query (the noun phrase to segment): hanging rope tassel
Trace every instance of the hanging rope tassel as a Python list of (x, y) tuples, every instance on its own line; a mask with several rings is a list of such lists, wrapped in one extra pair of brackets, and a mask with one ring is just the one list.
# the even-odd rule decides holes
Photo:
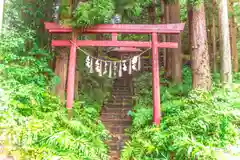
[(132, 59), (130, 59), (129, 62), (129, 67), (128, 70), (129, 68), (128, 72), (130, 76), (132, 73)]
[(90, 67), (90, 71), (88, 72), (93, 73), (94, 71), (94, 60), (95, 59), (91, 58)]
[(139, 56), (138, 59), (138, 71), (142, 70), (141, 69), (141, 56)]
[(122, 77), (122, 63), (120, 61), (119, 66), (119, 77)]
[(112, 78), (112, 62), (110, 62), (109, 67), (109, 78)]

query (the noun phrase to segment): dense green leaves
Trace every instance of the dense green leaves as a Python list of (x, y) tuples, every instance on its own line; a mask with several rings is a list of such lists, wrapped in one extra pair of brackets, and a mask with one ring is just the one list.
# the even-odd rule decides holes
[(122, 154), (122, 159), (127, 160), (132, 158), (137, 159), (169, 159), (172, 154), (177, 160), (192, 159), (198, 158), (204, 160), (216, 159), (217, 152), (220, 148), (224, 148), (230, 144), (234, 144), (239, 137), (239, 133), (238, 128), (240, 120), (239, 114), (240, 110), (236, 109), (240, 106), (239, 104), (240, 88), (236, 86), (232, 91), (215, 88), (212, 92), (193, 91), (189, 92), (191, 87), (191, 79), (188, 77), (191, 75), (187, 69), (184, 69), (184, 75), (185, 79), (182, 86), (170, 86), (169, 88), (163, 87), (161, 92), (162, 98), (162, 105), (163, 118), (161, 122), (161, 127), (157, 128), (151, 125), (152, 113), (152, 104), (148, 102), (153, 98), (149, 95), (151, 91), (151, 84), (145, 82), (152, 82), (148, 72), (135, 80), (136, 86), (143, 86), (136, 91), (138, 98), (137, 104), (130, 113), (133, 120), (133, 125), (130, 131), (131, 135), (131, 141), (129, 141)]
[(100, 0), (102, 1), (96, 0), (91, 0), (89, 1), (84, 3), (80, 3), (78, 7), (75, 11), (74, 16), (74, 23), (73, 21), (75, 27), (81, 27), (88, 26), (92, 25), (105, 23), (110, 22), (110, 20), (112, 17), (114, 13), (114, 5), (112, 1), (113, 0)]
[[(60, 101), (59, 98), (54, 96), (50, 91), (56, 85), (59, 80), (54, 73), (49, 67), (49, 62), (52, 58), (52, 54), (44, 48), (40, 48), (36, 39), (36, 32), (23, 25), (20, 27), (17, 25), (9, 30), (3, 29), (9, 31), (2, 34), (3, 39), (0, 43), (0, 92), (0, 121), (1, 125), (0, 130), (1, 143), (4, 147), (4, 153), (7, 155), (12, 155), (18, 159), (23, 159), (50, 160), (60, 158), (65, 160), (84, 159), (96, 159), (103, 160), (108, 159), (107, 150), (107, 146), (102, 142), (108, 137), (108, 133), (102, 124), (98, 119), (101, 106), (100, 104), (105, 96), (91, 100), (88, 93), (82, 92), (81, 97), (85, 105), (81, 105), (83, 102), (76, 103), (74, 107), (72, 120), (68, 120), (67, 116), (67, 112), (64, 106)], [(100, 87), (103, 83), (98, 83), (93, 87)]]

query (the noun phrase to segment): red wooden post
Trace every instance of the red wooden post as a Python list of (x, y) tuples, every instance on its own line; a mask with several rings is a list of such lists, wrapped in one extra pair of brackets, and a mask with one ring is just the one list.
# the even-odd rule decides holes
[(117, 41), (118, 35), (117, 33), (112, 33), (112, 39), (113, 41)]
[(160, 90), (159, 73), (159, 66), (158, 49), (158, 42), (157, 33), (152, 33), (152, 80), (153, 86), (152, 84), (153, 100), (153, 123), (158, 126), (160, 125), (160, 118), (161, 120), (160, 113)]
[(76, 46), (77, 39), (77, 35), (74, 31), (72, 37), (72, 44), (70, 50), (69, 63), (68, 68), (68, 72), (67, 89), (67, 101), (66, 108), (69, 110), (71, 110), (73, 105), (74, 97), (74, 87), (75, 77), (76, 61), (76, 57), (77, 55), (76, 51), (77, 47)]

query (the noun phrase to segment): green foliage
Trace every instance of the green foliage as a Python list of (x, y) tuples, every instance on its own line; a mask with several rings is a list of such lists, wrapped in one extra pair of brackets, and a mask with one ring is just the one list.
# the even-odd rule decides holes
[(96, 0), (90, 0), (86, 2), (80, 2), (76, 10), (74, 11), (73, 26), (78, 27), (82, 27), (89, 26), (97, 24), (110, 23), (110, 21), (114, 14), (119, 14), (123, 17), (137, 17), (141, 15), (145, 10), (152, 2), (151, 0), (100, 0), (102, 1)]
[[(136, 106), (134, 108), (130, 113), (133, 120), (133, 125), (130, 131), (131, 135), (131, 139), (125, 147), (121, 156), (123, 160), (134, 159), (150, 159), (159, 159), (168, 160), (173, 154), (176, 160), (193, 159), (205, 160), (216, 159), (217, 152), (221, 148), (225, 149), (226, 146), (230, 144), (234, 144), (239, 137), (239, 133), (238, 128), (240, 120), (239, 113), (239, 105), (240, 87), (236, 84), (231, 91), (221, 89), (216, 87), (210, 92), (194, 91), (190, 91), (191, 87), (191, 74), (188, 69), (184, 68), (184, 81), (182, 86), (161, 87), (162, 105), (162, 111), (164, 114), (160, 128), (151, 126), (152, 114), (152, 105), (150, 102), (153, 98), (147, 94), (151, 94), (151, 84), (145, 82), (151, 82), (151, 77), (148, 72), (135, 80), (136, 86), (141, 86), (141, 89), (137, 90), (136, 92), (139, 99)], [(239, 81), (237, 74), (235, 81)]]
[(97, 103), (102, 104), (104, 100), (110, 97), (112, 86), (113, 80), (106, 77), (100, 77), (96, 74), (90, 74), (85, 72), (81, 72), (81, 77), (82, 75), (80, 82), (81, 82), (80, 89), (81, 94), (80, 97), (81, 99), (82, 95), (88, 95), (88, 99), (90, 99), (97, 102)]
[[(31, 89), (37, 90), (36, 87), (29, 89), (24, 86), (25, 91), (28, 93), (25, 97), (25, 101), (19, 100), (19, 96), (14, 94), (10, 91), (13, 96), (10, 96), (10, 101), (8, 110), (1, 113), (1, 125), (2, 123), (1, 129), (6, 134), (11, 137), (9, 141), (2, 144), (10, 143), (12, 148), (8, 151), (11, 153), (11, 151), (19, 152), (21, 158), (26, 159), (30, 158), (33, 159), (51, 159), (56, 156), (67, 160), (78, 159), (107, 159), (107, 148), (103, 142), (108, 136), (108, 135), (104, 127), (98, 119), (98, 115), (99, 105), (95, 103), (88, 103), (81, 107), (77, 104), (75, 107), (72, 120), (67, 119), (66, 111), (63, 106), (56, 97), (52, 96), (45, 91), (43, 95), (39, 95), (45, 102), (38, 101), (36, 96), (29, 93)], [(28, 100), (27, 98), (33, 98)]]
[(101, 24), (107, 22), (109, 22), (111, 18), (114, 13), (114, 5), (112, 0), (100, 0), (102, 1), (96, 0), (91, 0), (84, 3), (80, 3), (78, 7), (75, 11), (73, 20), (74, 22), (73, 26), (78, 27), (82, 27), (88, 25), (88, 26), (97, 24)]
[[(180, 85), (173, 85), (166, 81), (165, 79), (161, 78), (161, 83), (165, 83), (168, 85), (170, 85), (170, 87), (169, 87), (165, 85), (161, 86), (161, 101), (162, 103), (166, 101), (171, 100), (180, 96), (186, 96), (191, 88), (191, 73), (189, 69), (185, 67), (183, 69), (183, 77), (187, 77), (189, 78), (184, 78), (183, 83)], [(150, 72), (146, 72), (148, 73), (141, 74), (135, 78), (134, 79), (134, 85), (135, 91), (137, 98), (137, 103), (143, 106), (146, 106), (151, 107), (152, 105), (152, 81), (151, 76), (152, 78), (152, 73)], [(163, 73), (161, 73), (161, 77), (163, 77)]]
[[(90, 100), (85, 101), (84, 108), (76, 104), (74, 107), (74, 116), (72, 120), (67, 120), (66, 110), (59, 100), (59, 99), (50, 94), (47, 89), (50, 85), (47, 79), (40, 72), (36, 73), (35, 70), (40, 71), (42, 62), (35, 66), (34, 65), (28, 66), (33, 63), (22, 64), (22, 60), (27, 56), (18, 57), (18, 61), (12, 64), (9, 61), (2, 65), (1, 72), (2, 73), (0, 88), (4, 88), (9, 94), (8, 107), (7, 111), (1, 111), (1, 115), (0, 123), (2, 124), (0, 130), (12, 138), (3, 144), (10, 143), (11, 147), (10, 152), (14, 151), (13, 155), (19, 153), (21, 158), (26, 159), (51, 159), (56, 156), (71, 160), (76, 159), (107, 159), (107, 148), (103, 142), (103, 140), (107, 138), (107, 133), (102, 124), (98, 119), (100, 107), (99, 103), (88, 101)], [(32, 58), (30, 62), (39, 61), (33, 58)]]
[[(1, 143), (5, 148), (7, 154), (15, 156), (18, 159), (30, 159), (43, 160), (58, 158), (66, 160), (83, 159), (107, 159), (107, 147), (103, 141), (108, 138), (108, 134), (103, 125), (98, 119), (101, 105), (96, 101), (90, 100), (88, 94), (82, 94), (85, 104), (80, 106), (80, 102), (74, 105), (73, 118), (69, 121), (67, 117), (67, 112), (64, 106), (59, 99), (50, 93), (51, 88), (58, 82), (58, 79), (49, 67), (48, 63), (52, 58), (51, 54), (46, 50), (39, 47), (36, 38), (36, 32), (21, 23), (20, 27), (17, 25), (9, 30), (3, 29), (8, 32), (2, 34), (3, 39), (0, 43), (0, 93), (0, 124), (1, 122), (0, 132), (1, 140), (4, 139)], [(2, 88), (6, 92), (2, 93)], [(15, 18), (19, 18), (17, 14)], [(18, 19), (20, 23), (22, 19)], [(10, 7), (6, 10), (9, 11)]]

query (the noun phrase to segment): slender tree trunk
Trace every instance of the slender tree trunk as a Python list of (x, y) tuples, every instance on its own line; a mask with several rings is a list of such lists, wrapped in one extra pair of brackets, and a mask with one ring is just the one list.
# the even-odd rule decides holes
[(217, 27), (218, 31), (216, 32), (218, 32), (217, 36), (218, 34), (218, 46), (217, 44), (218, 48), (217, 47), (218, 51), (216, 58), (217, 56), (217, 63), (219, 72), (221, 69), (220, 56), (221, 50), (221, 46), (220, 46), (222, 43), (222, 36), (221, 27), (223, 26), (220, 25), (221, 17), (219, 15), (219, 8), (217, 5), (216, 9), (217, 7), (218, 17), (217, 15), (218, 19), (218, 29)]
[(212, 22), (212, 26), (211, 30), (212, 30), (211, 34), (212, 44), (212, 52), (211, 56), (212, 68), (213, 72), (216, 72), (217, 71), (217, 67), (216, 56), (217, 56), (216, 51), (217, 47), (216, 49), (216, 28), (215, 13), (216, 4), (215, 0), (212, 0), (212, 20), (211, 18)]
[(152, 0), (152, 7), (150, 9), (150, 13), (152, 24), (155, 24), (156, 22), (156, 0)]
[[(57, 52), (58, 56), (56, 56), (56, 60), (55, 73), (60, 78), (60, 82), (56, 87), (55, 91), (57, 96), (59, 96), (62, 101), (65, 102), (65, 98), (66, 88), (67, 79), (68, 61), (68, 54), (70, 49), (68, 48), (65, 48), (61, 49), (57, 49)], [(70, 18), (70, 15), (65, 15), (62, 13), (61, 12), (59, 18), (63, 21)], [(72, 1), (70, 0), (68, 2), (68, 4), (66, 4), (66, 1), (62, 0), (61, 1), (61, 5), (69, 5), (66, 7), (70, 7), (67, 9), (71, 9)], [(61, 34), (63, 35), (59, 36), (59, 39), (67, 39), (71, 36), (67, 34)], [(62, 6), (60, 7), (64, 7), (66, 6)], [(59, 5), (59, 2), (58, 3)]]
[(66, 86), (67, 76), (68, 53), (68, 49), (64, 49), (66, 48), (59, 50), (58, 53), (59, 55), (56, 56), (56, 60), (55, 73), (60, 79), (60, 83), (56, 86), (55, 92), (57, 96), (59, 96), (63, 103), (64, 101), (65, 103), (65, 96)]
[[(165, 15), (164, 17), (165, 10), (164, 12), (165, 8), (165, 5), (163, 0), (160, 0), (161, 6), (162, 15), (161, 18), (161, 23), (164, 24), (165, 22)], [(162, 50), (163, 54), (162, 52), (163, 56), (163, 66), (166, 70), (166, 48), (163, 48)], [(162, 34), (161, 37), (162, 41), (165, 42), (166, 40), (166, 35)]]
[(206, 24), (207, 28), (206, 26), (207, 34), (208, 50), (210, 61), (209, 60), (210, 64), (210, 67), (214, 66), (213, 65), (212, 61), (211, 61), (213, 49), (212, 48), (212, 40), (211, 42), (212, 36), (211, 38), (212, 33), (212, 29), (211, 24), (212, 26), (211, 19), (211, 6), (209, 6), (209, 2), (204, 1), (205, 14)]
[(192, 70), (192, 75), (193, 79), (192, 86), (193, 84), (193, 89), (200, 89), (207, 90), (211, 89), (211, 79), (209, 61), (208, 47), (207, 40), (206, 22), (205, 17), (205, 12), (204, 5), (205, 4), (201, 3), (198, 8), (189, 7), (189, 16), (190, 26), (189, 24), (191, 39), (191, 44), (192, 52), (191, 50)]
[(230, 31), (230, 42), (231, 48), (232, 58), (233, 68), (233, 72), (238, 72), (238, 60), (237, 43), (237, 31), (235, 19), (233, 12), (234, 12), (233, 9), (233, 3), (231, 0), (229, 3), (229, 12), (233, 13), (231, 15), (233, 16), (229, 17)]
[(220, 24), (219, 24), (221, 27), (221, 44), (220, 42), (221, 52), (221, 82), (224, 84), (231, 84), (232, 82), (232, 72), (231, 53), (230, 45), (229, 30), (228, 13), (228, 9), (227, 0), (220, 0), (219, 3), (219, 10)]
[(4, 3), (4, 0), (0, 0), (0, 35), (2, 31), (3, 17)]
[[(172, 59), (172, 79), (174, 83), (181, 83), (182, 79), (182, 59), (181, 40), (181, 36), (179, 35), (171, 35), (170, 37), (170, 41), (174, 42), (178, 42), (179, 43), (179, 47), (176, 49), (169, 49), (170, 53), (171, 51)], [(180, 5), (179, 1), (177, 1), (174, 3), (169, 5), (169, 19), (170, 23), (180, 23)]]
[[(165, 76), (167, 79), (171, 79), (172, 77), (172, 55), (169, 49), (166, 49), (166, 65), (165, 72)], [(166, 24), (169, 23), (169, 4), (165, 4), (164, 9), (165, 22)], [(170, 37), (169, 35), (166, 35), (166, 41), (169, 41)]]

